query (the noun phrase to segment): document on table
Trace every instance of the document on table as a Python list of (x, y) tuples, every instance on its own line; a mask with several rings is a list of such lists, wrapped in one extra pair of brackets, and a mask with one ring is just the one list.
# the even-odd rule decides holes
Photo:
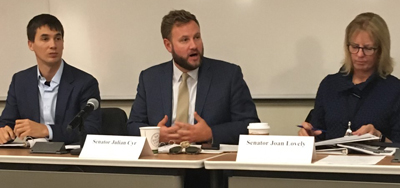
[(67, 150), (80, 149), (80, 145), (65, 145), (65, 149)]
[(238, 145), (232, 145), (224, 144), (220, 144), (220, 149), (218, 150), (202, 150), (201, 154), (202, 153), (221, 153), (228, 152), (226, 153), (233, 152), (237, 152), (238, 150)]
[(388, 147), (372, 146), (364, 144), (358, 143), (347, 143), (345, 144), (337, 144), (337, 146), (354, 150), (368, 154), (374, 155), (378, 155), (391, 156), (394, 154), (397, 148), (393, 147)]
[(0, 147), (28, 147), (32, 148), (36, 142), (47, 142), (49, 141), (45, 138), (37, 138), (33, 139), (29, 138), (30, 139), (24, 138), (26, 139), (22, 139), (18, 137), (13, 141), (13, 142), (5, 144), (0, 144)]
[(357, 142), (362, 141), (375, 140), (379, 140), (379, 137), (372, 135), (368, 133), (363, 135), (358, 136), (354, 135), (355, 136), (348, 136), (332, 139), (321, 141), (315, 143), (315, 146), (334, 145), (339, 144)]
[(347, 155), (348, 153), (348, 149), (346, 148), (335, 147), (335, 148), (320, 149), (316, 149), (316, 153), (319, 154), (337, 155)]
[(333, 164), (338, 165), (336, 164), (345, 165), (373, 165), (377, 163), (382, 160), (385, 156), (356, 156), (338, 155), (330, 155), (312, 164)]

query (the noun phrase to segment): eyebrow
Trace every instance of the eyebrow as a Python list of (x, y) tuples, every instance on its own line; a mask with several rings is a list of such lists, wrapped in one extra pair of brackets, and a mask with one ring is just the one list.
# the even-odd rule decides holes
[[(50, 37), (50, 35), (48, 34), (42, 34), (41, 37)], [(57, 37), (62, 36), (61, 33), (58, 33), (53, 36)]]
[[(374, 45), (372, 44), (363, 44), (364, 47), (374, 47)], [(360, 46), (361, 44), (356, 43), (352, 42), (348, 42), (353, 45), (357, 45)]]
[[(183, 35), (179, 38), (190, 38), (190, 36), (188, 35)], [(199, 31), (198, 33), (196, 33), (192, 36), (201, 36), (201, 34)]]

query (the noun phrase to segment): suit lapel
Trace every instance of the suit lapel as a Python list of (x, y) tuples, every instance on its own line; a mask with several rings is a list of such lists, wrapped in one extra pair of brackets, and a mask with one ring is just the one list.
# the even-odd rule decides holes
[(171, 61), (167, 63), (166, 62), (165, 67), (163, 67), (162, 73), (159, 78), (160, 78), (161, 88), (162, 103), (163, 109), (164, 114), (168, 116), (168, 119), (167, 126), (171, 126), (172, 112), (172, 79), (173, 65), (172, 61)]
[(39, 98), (38, 79), (37, 70), (37, 66), (35, 66), (29, 73), (29, 74), (27, 78), (27, 91), (26, 93), (29, 105), (31, 108), (33, 115), (33, 121), (40, 122), (40, 113)]
[(55, 123), (60, 125), (63, 121), (66, 110), (66, 109), (68, 105), (69, 98), (72, 92), (73, 88), (74, 77), (73, 76), (72, 67), (70, 66), (66, 63), (64, 63), (64, 67), (59, 86), (57, 100), (55, 118)]
[(199, 69), (196, 98), (195, 111), (201, 116), (202, 116), (202, 112), (208, 93), (212, 78), (212, 73), (210, 69), (210, 62), (205, 58), (203, 58), (202, 61), (203, 61), (202, 64)]

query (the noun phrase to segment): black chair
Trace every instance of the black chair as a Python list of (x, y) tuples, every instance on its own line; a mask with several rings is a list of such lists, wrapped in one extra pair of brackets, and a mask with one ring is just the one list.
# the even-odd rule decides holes
[(101, 134), (108, 135), (128, 135), (127, 126), (127, 116), (124, 110), (123, 110), (119, 108), (101, 108), (102, 117), (102, 121)]

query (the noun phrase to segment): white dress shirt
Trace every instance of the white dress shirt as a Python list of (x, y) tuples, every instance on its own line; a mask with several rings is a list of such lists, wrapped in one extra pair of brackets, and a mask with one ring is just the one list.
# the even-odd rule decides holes
[(54, 125), (55, 121), (55, 115), (57, 99), (58, 91), (64, 65), (64, 61), (62, 60), (61, 64), (58, 70), (52, 79), (50, 83), (50, 86), (45, 85), (46, 80), (40, 73), (39, 68), (37, 68), (38, 80), (39, 95), (40, 117), (40, 123), (46, 125), (49, 133), (49, 135), (48, 139), (51, 140), (53, 139), (53, 132), (50, 126), (50, 125)]
[[(194, 124), (194, 118), (195, 106), (197, 90), (198, 74), (198, 67), (197, 69), (187, 72), (189, 76), (187, 80), (189, 95), (189, 102), (190, 100), (189, 106), (189, 110), (188, 123), (190, 124)], [(176, 117), (177, 103), (178, 99), (179, 87), (180, 84), (182, 79), (181, 80), (182, 71), (180, 71), (176, 66), (174, 61), (173, 66), (173, 107), (171, 123), (174, 124)]]

